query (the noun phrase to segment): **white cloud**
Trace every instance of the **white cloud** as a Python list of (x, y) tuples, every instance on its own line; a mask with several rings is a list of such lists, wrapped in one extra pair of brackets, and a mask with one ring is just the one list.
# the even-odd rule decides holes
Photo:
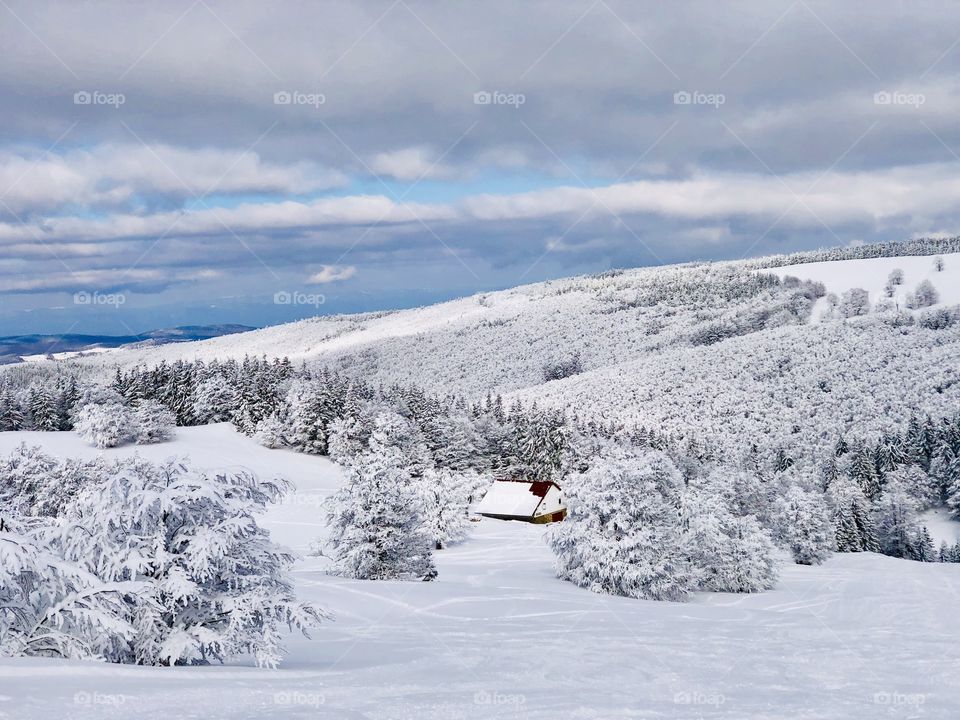
[(313, 274), (308, 278), (307, 283), (312, 284), (323, 284), (351, 279), (356, 273), (356, 268), (352, 266), (324, 265), (319, 272)]
[(77, 205), (93, 208), (117, 208), (137, 196), (165, 195), (188, 199), (207, 194), (305, 194), (340, 186), (346, 182), (346, 175), (311, 162), (275, 163), (263, 161), (256, 152), (246, 152), (242, 149), (183, 148), (160, 144), (154, 145), (108, 143), (86, 150), (76, 150), (61, 154), (0, 153), (0, 187), (6, 190), (2, 201), (14, 211), (61, 211), (64, 206)]
[(429, 147), (412, 147), (396, 151), (380, 153), (373, 157), (369, 164), (375, 174), (401, 180), (433, 179), (451, 176), (451, 169), (438, 162), (435, 154)]

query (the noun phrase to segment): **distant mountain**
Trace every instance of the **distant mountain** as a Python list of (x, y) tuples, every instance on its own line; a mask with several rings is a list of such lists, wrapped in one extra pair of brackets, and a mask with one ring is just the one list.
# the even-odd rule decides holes
[(85, 353), (93, 353), (120, 347), (148, 347), (180, 342), (202, 340), (257, 329), (249, 326), (234, 324), (196, 325), (159, 329), (138, 334), (117, 336), (76, 334), (22, 335), (0, 337), (0, 364), (15, 363), (38, 356), (69, 357)]

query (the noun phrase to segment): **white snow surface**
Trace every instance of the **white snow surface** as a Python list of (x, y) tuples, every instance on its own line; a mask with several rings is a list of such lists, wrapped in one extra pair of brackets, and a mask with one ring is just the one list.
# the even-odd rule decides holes
[[(934, 256), (910, 256), (847, 260), (801, 264), (781, 267), (771, 270), (782, 279), (789, 275), (804, 280), (823, 282), (828, 292), (839, 296), (845, 291), (855, 288), (867, 290), (871, 304), (875, 303), (884, 296), (884, 289), (891, 271), (901, 269), (904, 273), (903, 285), (898, 286), (893, 299), (900, 308), (905, 308), (906, 295), (924, 280), (930, 280), (938, 291), (940, 302), (935, 306), (960, 304), (960, 254), (948, 254), (941, 256), (944, 260), (944, 271), (936, 271), (934, 267)], [(811, 322), (817, 323), (826, 304), (826, 298), (820, 298), (811, 315)]]
[[(243, 660), (229, 666), (152, 668), (47, 659), (0, 659), (0, 719), (9, 720), (156, 718), (173, 719), (321, 718), (385, 720), (447, 720), (482, 718), (617, 719), (621, 718), (830, 719), (930, 718), (952, 720), (960, 717), (960, 650), (954, 630), (960, 585), (960, 565), (924, 564), (870, 554), (836, 555), (820, 568), (785, 565), (776, 589), (757, 595), (699, 594), (689, 603), (661, 603), (598, 595), (556, 579), (541, 526), (484, 519), (464, 544), (436, 553), (439, 578), (431, 583), (356, 581), (327, 576), (325, 559), (307, 556), (295, 566), (297, 594), (335, 612), (336, 620), (314, 631), (312, 639), (290, 638), (290, 655), (278, 671), (262, 670)], [(263, 475), (284, 474), (298, 490), (264, 519), (276, 539), (304, 553), (323, 532), (319, 503), (342, 482), (339, 470), (326, 459), (259, 447), (226, 425), (178, 429), (177, 439), (164, 445), (94, 450), (69, 433), (0, 433), (0, 453), (26, 440), (59, 455), (139, 454), (154, 459), (188, 453), (201, 468), (246, 467)]]

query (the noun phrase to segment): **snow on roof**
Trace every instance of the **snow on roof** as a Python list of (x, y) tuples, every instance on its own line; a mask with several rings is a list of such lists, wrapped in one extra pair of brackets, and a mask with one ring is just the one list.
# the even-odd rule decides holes
[(555, 485), (550, 482), (522, 481), (514, 480), (500, 480), (495, 482), (481, 501), (477, 506), (476, 511), (481, 514), (501, 515), (525, 517), (533, 516), (550, 487)]

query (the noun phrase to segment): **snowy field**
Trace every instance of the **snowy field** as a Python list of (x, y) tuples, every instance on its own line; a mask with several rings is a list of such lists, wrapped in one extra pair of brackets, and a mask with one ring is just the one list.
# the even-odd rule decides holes
[[(756, 595), (698, 595), (690, 604), (660, 603), (596, 595), (555, 579), (542, 527), (484, 519), (466, 544), (437, 553), (438, 581), (430, 583), (351, 581), (326, 576), (323, 558), (305, 557), (295, 569), (298, 594), (333, 611), (337, 620), (318, 629), (311, 639), (291, 638), (289, 656), (278, 671), (260, 670), (249, 664), (195, 668), (147, 668), (36, 659), (0, 659), (0, 719), (17, 720), (56, 718), (368, 718), (372, 720), (487, 718), (765, 718), (944, 718), (960, 718), (960, 653), (954, 629), (960, 589), (960, 565), (910, 562), (871, 554), (835, 556), (822, 567), (785, 566), (776, 590)], [(261, 448), (226, 425), (181, 428), (174, 443), (106, 450), (111, 457), (138, 452), (151, 460), (188, 453), (201, 468), (245, 467), (264, 475), (284, 474), (299, 489), (264, 520), (275, 537), (304, 554), (323, 531), (319, 503), (341, 482), (338, 470), (326, 459)], [(96, 455), (72, 433), (0, 433), (0, 454), (25, 441), (61, 455)]]
[[(934, 269), (934, 258), (930, 256), (905, 256), (820, 262), (786, 266), (771, 270), (781, 278), (791, 276), (824, 283), (827, 292), (839, 295), (853, 288), (861, 288), (868, 291), (871, 304), (883, 297), (884, 289), (891, 271), (898, 268), (904, 272), (904, 283), (898, 287), (894, 299), (900, 308), (905, 308), (905, 296), (924, 280), (930, 280), (938, 291), (940, 301), (938, 305), (951, 305), (960, 304), (960, 254), (943, 254), (944, 270), (939, 272)], [(817, 323), (827, 303), (826, 298), (820, 298), (811, 315), (811, 321)]]

